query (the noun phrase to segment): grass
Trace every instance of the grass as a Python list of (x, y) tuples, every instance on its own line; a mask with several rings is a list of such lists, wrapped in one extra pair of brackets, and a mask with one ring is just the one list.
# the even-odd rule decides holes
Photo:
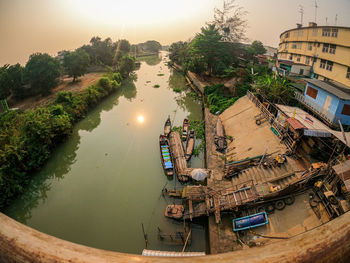
[(182, 89), (180, 88), (174, 88), (173, 91), (177, 93), (181, 93)]
[(158, 74), (156, 75), (158, 76), (164, 76), (164, 74), (160, 73)]
[(156, 84), (152, 87), (157, 88), (161, 87), (160, 86), (159, 84)]

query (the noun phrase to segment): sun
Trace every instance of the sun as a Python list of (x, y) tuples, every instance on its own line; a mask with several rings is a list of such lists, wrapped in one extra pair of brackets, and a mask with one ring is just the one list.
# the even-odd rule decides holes
[(137, 121), (142, 124), (144, 121), (144, 116), (143, 115), (139, 115), (137, 118)]

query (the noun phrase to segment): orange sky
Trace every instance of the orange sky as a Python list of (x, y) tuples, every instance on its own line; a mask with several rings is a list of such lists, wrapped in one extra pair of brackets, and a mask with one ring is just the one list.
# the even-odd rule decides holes
[[(156, 40), (163, 44), (170, 44), (175, 41), (186, 40), (195, 35), (206, 22), (212, 20), (214, 6), (222, 6), (222, 0), (127, 0), (0, 0), (0, 65), (7, 63), (13, 64), (19, 62), (23, 64), (28, 60), (29, 55), (35, 52), (46, 52), (54, 56), (60, 49), (72, 50), (88, 42), (92, 36), (111, 37), (114, 41), (120, 38), (126, 38), (132, 43), (137, 43), (152, 39)], [(249, 13), (246, 17), (248, 21), (247, 36), (251, 41), (260, 40), (265, 44), (277, 47), (280, 33), (285, 30), (294, 27), (296, 23), (300, 21), (300, 16), (297, 11), (299, 3), (303, 5), (305, 10), (304, 23), (314, 19), (314, 0), (301, 0), (297, 1), (283, 0), (236, 0), (237, 4), (243, 7)], [(335, 19), (335, 14), (338, 14), (338, 25), (350, 26), (350, 17), (348, 13), (350, 6), (350, 0), (318, 0), (318, 24), (326, 24), (326, 17), (328, 17), (328, 24), (333, 26)]]

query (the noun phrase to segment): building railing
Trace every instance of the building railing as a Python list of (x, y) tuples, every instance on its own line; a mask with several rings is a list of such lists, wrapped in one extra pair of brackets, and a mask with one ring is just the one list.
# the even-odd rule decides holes
[(310, 110), (317, 114), (318, 116), (328, 124), (332, 126), (337, 125), (338, 118), (333, 114), (329, 112), (330, 111), (325, 112), (324, 108), (323, 108), (312, 100), (308, 98), (302, 94), (298, 92), (295, 92), (295, 98), (302, 104)]
[(291, 150), (293, 150), (293, 140), (290, 136), (286, 131), (286, 128), (281, 125), (280, 123), (274, 116), (256, 96), (249, 91), (247, 91), (247, 96), (260, 110), (268, 122), (274, 129), (276, 131), (279, 138), (282, 139), (286, 146)]

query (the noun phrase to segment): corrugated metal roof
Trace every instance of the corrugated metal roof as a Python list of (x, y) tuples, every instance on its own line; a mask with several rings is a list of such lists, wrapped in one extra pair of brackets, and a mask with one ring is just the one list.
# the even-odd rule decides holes
[(336, 96), (341, 99), (348, 100), (350, 100), (350, 87), (347, 87), (343, 85), (337, 84), (336, 84), (333, 82), (327, 82), (316, 79), (305, 79), (305, 81), (314, 85)]
[(303, 129), (307, 127), (305, 126), (301, 123), (301, 122), (296, 119), (291, 117), (292, 118), (288, 118), (287, 121), (292, 127), (292, 128), (296, 130), (299, 129)]

